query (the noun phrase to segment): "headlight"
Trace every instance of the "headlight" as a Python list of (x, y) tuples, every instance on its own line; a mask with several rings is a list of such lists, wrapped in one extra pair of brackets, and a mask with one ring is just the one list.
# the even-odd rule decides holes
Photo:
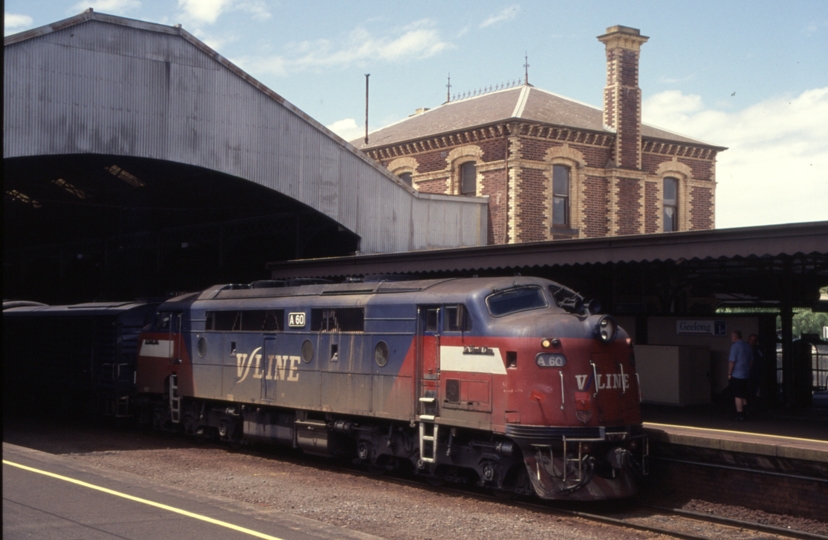
[(541, 367), (563, 367), (566, 363), (566, 358), (563, 354), (551, 353), (541, 353), (536, 356), (536, 364)]
[(595, 331), (596, 337), (606, 344), (613, 341), (617, 335), (618, 327), (616, 323), (612, 317), (608, 315), (605, 315), (600, 317), (595, 327)]
[(545, 338), (541, 340), (541, 347), (545, 349), (552, 348), (556, 348), (560, 347), (561, 341), (557, 338)]

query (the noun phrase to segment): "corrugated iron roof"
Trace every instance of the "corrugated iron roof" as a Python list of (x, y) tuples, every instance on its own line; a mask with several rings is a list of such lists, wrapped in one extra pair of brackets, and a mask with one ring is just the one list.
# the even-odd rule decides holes
[[(365, 150), (412, 140), (513, 120), (523, 120), (537, 123), (604, 133), (614, 133), (603, 125), (603, 114), (601, 109), (528, 85), (524, 85), (448, 103), (415, 115), (370, 133), (367, 145), (362, 138), (350, 142), (359, 149)], [(646, 138), (724, 149), (713, 145), (642, 123), (642, 136)]]
[(340, 257), (267, 264), (273, 279), (289, 277), (331, 277), (365, 275), (376, 273), (424, 274), (447, 272), (508, 271), (512, 269), (624, 263), (638, 263), (719, 260), (789, 256), (799, 254), (814, 255), (828, 264), (828, 221), (819, 222), (714, 230), (552, 241), (377, 255)]
[(826, 309), (817, 302), (820, 288), (828, 284), (828, 221), (819, 222), (714, 230), (489, 246), (476, 248), (435, 250), (426, 252), (331, 258), (268, 264), (273, 278), (302, 276), (334, 278), (400, 274), (421, 278), (439, 277), (524, 275), (548, 278), (579, 291), (587, 298), (598, 298), (615, 313), (711, 313), (712, 306), (722, 294), (747, 298), (756, 306), (772, 304)]

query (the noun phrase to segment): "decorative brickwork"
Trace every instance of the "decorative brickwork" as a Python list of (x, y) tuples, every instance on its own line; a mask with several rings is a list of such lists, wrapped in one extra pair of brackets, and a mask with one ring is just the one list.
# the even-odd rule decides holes
[(501, 169), (489, 171), (482, 173), (483, 178), (481, 185), (480, 194), (489, 197), (488, 244), (502, 244), (507, 243), (506, 237), (507, 233), (508, 218), (507, 213), (508, 209), (507, 204), (507, 175), (505, 169)]
[(587, 176), (584, 182), (583, 199), (582, 205), (583, 209), (583, 220), (582, 237), (600, 237), (609, 236), (609, 214), (607, 210), (608, 189), (609, 183), (608, 179), (604, 177), (591, 176)]
[(607, 80), (604, 92), (604, 125), (616, 132), (615, 144), (613, 158), (618, 167), (626, 169), (641, 169), (641, 92), (638, 86), (639, 47), (649, 39), (641, 35), (638, 30), (621, 26), (608, 28), (607, 34), (597, 38), (606, 45)]
[(426, 173), (445, 170), (448, 164), (446, 160), (447, 151), (435, 151), (416, 156), (418, 164), (418, 173)]
[(699, 160), (683, 159), (679, 158), (678, 161), (683, 164), (687, 165), (692, 171), (692, 177), (697, 180), (712, 180), (715, 175), (715, 161), (709, 160)]
[(485, 163), (505, 160), (506, 156), (508, 143), (505, 137), (502, 137), (497, 139), (484, 141), (476, 144), (482, 151), (481, 160)]
[(449, 182), (447, 177), (446, 179), (434, 180), (430, 180), (415, 182), (415, 188), (419, 191), (427, 193), (446, 193), (448, 190), (448, 186)]
[(547, 187), (548, 182), (542, 170), (525, 168), (520, 172), (517, 197), (516, 196), (517, 220), (519, 226), (516, 239), (520, 242), (543, 241), (549, 237), (545, 225), (548, 221), (547, 214), (549, 196)]
[(661, 210), (661, 205), (660, 190), (656, 182), (646, 182), (645, 187), (644, 229), (644, 234), (649, 234), (656, 233), (660, 231), (659, 227)]
[(688, 228), (692, 230), (703, 230), (712, 229), (714, 224), (712, 193), (711, 188), (693, 186), (691, 190), (693, 205), (691, 212), (690, 223)]
[(522, 138), (522, 150), (521, 157), (524, 159), (539, 161), (544, 161), (547, 152), (551, 147), (559, 148), (563, 146), (563, 143), (540, 139), (528, 138)]
[(642, 170), (651, 174), (657, 174), (658, 168), (664, 163), (669, 163), (673, 161), (673, 156), (662, 154), (642, 153)]
[(613, 151), (609, 145), (605, 146), (581, 145), (574, 144), (570, 147), (579, 152), (584, 157), (585, 166), (596, 168), (604, 168), (610, 159)]
[[(544, 156), (544, 174), (546, 178), (547, 192), (548, 196), (545, 213), (545, 225), (551, 232), (549, 239), (575, 238), (579, 236), (579, 232), (583, 221), (583, 214), (581, 210), (581, 206), (583, 187), (583, 172), (586, 162), (583, 154), (579, 149), (590, 148), (579, 145), (575, 149), (567, 144), (549, 148)], [(556, 164), (569, 168), (570, 176), (569, 207), (570, 214), (569, 231), (563, 231), (560, 227), (553, 231), (552, 216), (552, 204), (553, 168)]]
[[(694, 205), (690, 187), (693, 182), (693, 172), (691, 168), (674, 157), (671, 161), (666, 161), (659, 165), (655, 172), (658, 181), (657, 188), (659, 192), (659, 201), (663, 200), (663, 179), (668, 177), (678, 179), (678, 221), (679, 231), (690, 229), (688, 217), (693, 210)], [(658, 231), (663, 231), (663, 214), (661, 206), (659, 206), (658, 213)]]
[[(450, 172), (451, 176), (449, 194), (460, 194), (460, 166), (470, 161), (478, 164), (481, 160), (484, 151), (477, 145), (464, 145), (455, 148), (448, 152), (446, 159), (450, 167)], [(477, 194), (480, 194), (481, 172), (478, 167), (476, 186)]]
[[(412, 172), (413, 188), (427, 193), (460, 194), (459, 170), (463, 164), (473, 160), (476, 170), (476, 195), (489, 198), (488, 242), (497, 244), (519, 242), (656, 233), (663, 231), (664, 178), (676, 178), (678, 231), (714, 228), (716, 154), (722, 149), (641, 124), (641, 91), (638, 86), (640, 48), (648, 39), (637, 30), (616, 25), (598, 38), (606, 46), (607, 74), (603, 112), (528, 86), (452, 102), (387, 128), (391, 130), (374, 138), (390, 142), (362, 148), (367, 154), (397, 174)], [(569, 172), (568, 193), (553, 195), (555, 166), (564, 166)], [(553, 206), (562, 207), (567, 223), (553, 224)], [(494, 118), (490, 111), (510, 111)]]
[(396, 158), (386, 165), (386, 166), (393, 174), (398, 175), (402, 173), (409, 172), (416, 174), (419, 163), (415, 158), (410, 157)]
[(642, 206), (642, 201), (641, 184), (639, 180), (632, 178), (619, 178), (616, 184), (617, 196), (616, 223), (617, 225), (616, 234), (621, 235), (630, 235), (639, 234), (641, 227), (640, 214)]

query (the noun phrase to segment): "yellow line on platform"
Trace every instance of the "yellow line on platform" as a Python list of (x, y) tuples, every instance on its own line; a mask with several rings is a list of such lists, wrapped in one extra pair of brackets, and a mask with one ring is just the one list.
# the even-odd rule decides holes
[(112, 495), (151, 506), (223, 527), (249, 535), (267, 540), (281, 540), (280, 538), (262, 533), (226, 522), (156, 502), (123, 493), (68, 477), (45, 471), (9, 461), (4, 459), (2, 463), (8, 465), (78, 485)]
[(690, 430), (715, 432), (718, 433), (725, 433), (743, 435), (748, 435), (760, 437), (783, 439), (807, 442), (824, 444), (828, 445), (828, 441), (814, 439), (810, 439), (757, 433), (744, 431), (723, 430), (719, 429), (697, 427), (680, 425), (654, 423), (652, 422), (645, 422), (643, 427), (659, 427), (676, 428)]

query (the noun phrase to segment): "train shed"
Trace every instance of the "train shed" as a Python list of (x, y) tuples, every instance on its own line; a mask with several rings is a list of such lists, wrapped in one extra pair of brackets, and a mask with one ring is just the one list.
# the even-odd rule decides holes
[(482, 197), (456, 197), (418, 192), (178, 25), (169, 26), (98, 13), (90, 9), (76, 16), (4, 38), (4, 296), (54, 302), (71, 302), (153, 295), (202, 287), (221, 281), (241, 281), (264, 278), (265, 262), (272, 260), (364, 253), (393, 252), (486, 244), (487, 200)]

